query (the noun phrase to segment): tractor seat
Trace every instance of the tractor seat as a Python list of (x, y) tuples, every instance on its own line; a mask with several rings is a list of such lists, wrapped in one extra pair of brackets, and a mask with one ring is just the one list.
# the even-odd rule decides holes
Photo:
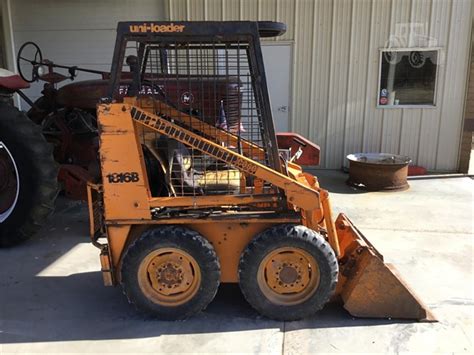
[(6, 89), (14, 91), (21, 89), (29, 88), (30, 84), (21, 78), (19, 75), (5, 69), (0, 69), (0, 87), (6, 88)]

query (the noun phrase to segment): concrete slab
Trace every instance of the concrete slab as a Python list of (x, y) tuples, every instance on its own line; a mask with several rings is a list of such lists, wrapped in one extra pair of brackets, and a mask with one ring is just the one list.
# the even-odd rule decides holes
[(314, 318), (296, 322), (276, 322), (261, 317), (247, 305), (238, 288), (229, 284), (222, 288), (206, 311), (191, 319), (180, 322), (165, 322), (149, 319), (135, 312), (128, 304), (118, 288), (106, 288), (102, 286), (97, 249), (89, 244), (86, 208), (84, 204), (60, 199), (55, 216), (36, 238), (16, 248), (0, 250), (0, 353), (84, 353), (195, 352), (218, 353), (229, 352), (250, 353), (395, 352), (472, 352), (474, 307), (473, 302), (473, 202), (474, 182), (470, 177), (410, 180), (411, 190), (397, 193), (367, 193), (352, 190), (343, 183), (348, 175), (332, 171), (318, 171), (322, 185), (331, 190), (334, 209), (346, 212), (389, 261), (393, 263), (408, 282), (440, 319), (440, 323), (419, 323), (388, 320), (354, 319), (338, 305), (329, 305)]

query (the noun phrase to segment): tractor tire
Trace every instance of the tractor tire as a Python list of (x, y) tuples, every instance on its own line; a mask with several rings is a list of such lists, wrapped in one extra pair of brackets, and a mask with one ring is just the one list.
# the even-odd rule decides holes
[(28, 239), (32, 236), (44, 225), (47, 218), (54, 210), (54, 204), (58, 191), (57, 175), (58, 169), (53, 157), (52, 148), (42, 135), (41, 128), (30, 120), (23, 112), (8, 104), (0, 104), (0, 141), (2, 145), (0, 157), (0, 197), (3, 196), (3, 201), (7, 201), (7, 195), (11, 196), (11, 190), (15, 189), (16, 198), (11, 203), (7, 202), (8, 206), (2, 205), (0, 212), (0, 247), (7, 247), (15, 245)]
[(138, 310), (163, 320), (173, 320), (184, 319), (201, 311), (215, 298), (220, 281), (220, 265), (215, 250), (205, 238), (195, 231), (179, 226), (164, 226), (147, 230), (133, 243), (129, 246), (123, 259), (121, 270), (121, 286), (130, 303), (135, 305)]
[(318, 233), (302, 225), (283, 224), (274, 226), (257, 235), (249, 244), (242, 254), (239, 263), (239, 284), (243, 294), (249, 304), (261, 314), (269, 318), (285, 321), (298, 320), (313, 315), (327, 303), (334, 292), (338, 278), (338, 263), (334, 252), (326, 240)]

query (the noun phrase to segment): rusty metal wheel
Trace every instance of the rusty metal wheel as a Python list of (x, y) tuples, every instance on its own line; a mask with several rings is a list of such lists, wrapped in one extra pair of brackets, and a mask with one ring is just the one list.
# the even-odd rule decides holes
[(268, 229), (256, 236), (243, 252), (239, 264), (239, 282), (242, 292), (249, 303), (262, 314), (270, 318), (281, 320), (295, 320), (310, 316), (319, 311), (330, 298), (335, 289), (338, 276), (338, 264), (334, 252), (326, 240), (316, 232), (301, 225), (277, 225)]
[(301, 303), (307, 300), (316, 290), (319, 284), (320, 278), (319, 266), (314, 257), (304, 249), (292, 247), (283, 247), (270, 252), (262, 261), (258, 269), (257, 278), (258, 285), (264, 294), (272, 303), (280, 305), (293, 305)]
[(121, 271), (122, 275), (121, 282), (123, 289), (130, 303), (134, 304), (138, 309), (162, 319), (172, 320), (186, 318), (204, 309), (213, 299), (217, 291), (220, 280), (220, 267), (218, 259), (213, 247), (204, 237), (192, 230), (178, 226), (162, 226), (145, 231), (136, 241), (129, 246), (124, 256)]
[(195, 296), (199, 288), (201, 281), (201, 270), (195, 259), (189, 253), (177, 248), (160, 248), (146, 256), (140, 264), (138, 271), (139, 284), (142, 291), (147, 297), (155, 302), (164, 306), (176, 306), (187, 302)]

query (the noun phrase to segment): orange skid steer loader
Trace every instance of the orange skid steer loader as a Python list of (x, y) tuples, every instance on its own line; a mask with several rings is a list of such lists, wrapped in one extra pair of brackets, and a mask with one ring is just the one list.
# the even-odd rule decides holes
[(332, 299), (341, 298), (345, 308), (354, 316), (434, 320), (430, 313), (345, 215), (333, 219), (328, 192), (319, 186), (317, 178), (303, 171), (299, 164), (314, 164), (318, 162), (318, 147), (297, 134), (275, 134), (259, 38), (281, 35), (285, 30), (285, 24), (266, 22), (196, 22), (150, 23), (121, 22), (118, 26), (108, 96), (102, 100), (97, 109), (100, 138), (101, 181), (88, 187), (92, 242), (101, 249), (100, 258), (105, 286), (121, 284), (130, 302), (139, 309), (163, 319), (182, 319), (202, 310), (212, 301), (220, 283), (238, 283), (247, 301), (264, 316), (282, 320), (294, 320), (313, 315)]

